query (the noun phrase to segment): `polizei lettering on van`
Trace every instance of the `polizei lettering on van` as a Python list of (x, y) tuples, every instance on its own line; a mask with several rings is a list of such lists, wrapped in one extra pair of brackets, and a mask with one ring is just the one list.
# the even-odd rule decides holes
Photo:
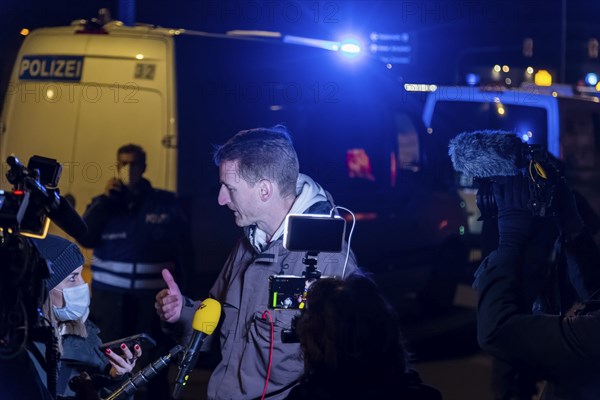
[(41, 80), (64, 81), (72, 81), (76, 82), (80, 81), (83, 68), (84, 56), (68, 56), (64, 55), (42, 56), (29, 55), (23, 57), (20, 63), (19, 74), (19, 79), (24, 80)]

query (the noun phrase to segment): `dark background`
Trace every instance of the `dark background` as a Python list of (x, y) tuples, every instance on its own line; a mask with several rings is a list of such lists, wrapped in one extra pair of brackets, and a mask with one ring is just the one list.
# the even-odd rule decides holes
[[(600, 25), (593, 22), (600, 10), (600, 3), (581, 0), (517, 1), (457, 0), (368, 1), (228, 0), (197, 0), (145, 1), (91, 0), (83, 2), (60, 0), (50, 2), (38, 0), (4, 0), (0, 12), (0, 97), (2, 99), (18, 47), (22, 41), (21, 29), (65, 25), (75, 20), (96, 17), (98, 9), (105, 7), (111, 10), (113, 18), (175, 28), (220, 33), (233, 29), (254, 29), (278, 31), (284, 34), (339, 41), (348, 34), (367, 39), (371, 32), (396, 34), (405, 33), (409, 35), (410, 63), (395, 65), (390, 72), (401, 82), (448, 84), (464, 84), (464, 74), (485, 67), (488, 72), (494, 64), (509, 65), (516, 70), (530, 66), (549, 69), (558, 80), (574, 84), (591, 71), (600, 72), (597, 60), (589, 57), (587, 44), (590, 38), (600, 37)], [(227, 49), (238, 49), (225, 56), (221, 40), (206, 41), (205, 47), (191, 58), (178, 59), (178, 68), (198, 69), (198, 76), (204, 72), (217, 82), (224, 81), (241, 66), (259, 64), (286, 65), (285, 60), (264, 60), (265, 55), (248, 51), (244, 43), (230, 44)], [(229, 107), (225, 111), (236, 115), (211, 115), (213, 123), (194, 123), (189, 126), (211, 126), (210, 130), (201, 133), (213, 143), (220, 143), (219, 131), (234, 132), (219, 121), (243, 120), (247, 126), (268, 124), (264, 120), (253, 121), (263, 115), (255, 114), (249, 106), (244, 116), (242, 107)], [(214, 184), (198, 189), (207, 192), (213, 209), (218, 185), (208, 152), (190, 160), (180, 159), (189, 170), (208, 171), (201, 181)], [(525, 57), (523, 53), (524, 38), (533, 39), (533, 56)], [(198, 104), (193, 102), (180, 102), (180, 111), (190, 107), (188, 114), (195, 115)], [(342, 77), (326, 76), (321, 82), (342, 82)], [(195, 85), (181, 85), (181, 92), (197, 90)], [(317, 146), (311, 143), (308, 149), (299, 148), (299, 153), (311, 151)], [(293, 82), (292, 78), (280, 75), (279, 82)], [(316, 73), (327, 68), (313, 63)], [(198, 168), (198, 158), (206, 161), (204, 168)], [(370, 121), (382, 120), (379, 114), (370, 116)], [(219, 216), (228, 214), (226, 210), (219, 208)], [(227, 60), (221, 64), (209, 61), (217, 59)], [(320, 147), (327, 148), (322, 142), (328, 138), (321, 137)], [(335, 119), (337, 130), (344, 131)], [(318, 129), (310, 126), (302, 132)], [(203, 212), (211, 214), (207, 204)], [(346, 116), (360, 113), (346, 111)], [(328, 188), (330, 182), (321, 180)], [(355, 81), (363, 79), (357, 74)], [(192, 94), (183, 98), (194, 98)]]
[[(279, 31), (285, 34), (332, 40), (337, 40), (349, 34), (367, 38), (371, 32), (409, 33), (411, 47), (410, 64), (394, 66), (393, 72), (400, 81), (445, 84), (464, 84), (464, 74), (480, 67), (490, 68), (495, 64), (550, 69), (560, 81), (573, 84), (583, 79), (587, 72), (600, 73), (598, 61), (588, 56), (588, 39), (600, 37), (600, 25), (595, 21), (600, 11), (600, 3), (583, 0), (512, 1), (464, 0), (361, 1), (231, 0), (166, 0), (127, 2), (90, 0), (82, 1), (2, 0), (0, 11), (0, 98), (4, 97), (7, 81), (21, 40), (20, 29), (67, 25), (73, 20), (94, 18), (101, 7), (109, 8), (114, 18), (169, 27), (223, 33), (232, 29), (255, 29)], [(447, 314), (446, 319), (405, 326), (405, 331), (421, 360), (427, 357), (414, 338), (422, 338), (422, 345), (438, 358), (443, 352), (473, 350), (474, 342), (473, 312)], [(436, 376), (425, 369), (424, 379), (447, 390), (465, 380), (476, 381), (473, 374), (489, 370), (489, 361), (476, 358), (470, 369), (443, 364), (442, 372)], [(223, 222), (223, 229), (235, 229), (227, 210), (213, 203), (218, 187), (214, 169), (206, 153), (205, 164), (199, 171), (208, 171), (204, 182), (214, 182), (200, 190), (209, 192), (208, 200), (214, 209), (214, 218)], [(455, 378), (447, 371), (467, 371), (462, 378), (448, 383), (448, 389), (435, 376)], [(533, 39), (533, 57), (523, 57), (523, 41), (526, 37)], [(254, 63), (252, 56), (240, 52), (238, 63)], [(228, 232), (214, 231), (213, 238), (227, 237)], [(136, 12), (127, 14), (118, 9), (128, 6)], [(213, 74), (220, 67), (206, 63)], [(202, 51), (208, 56), (219, 47)], [(200, 213), (213, 210), (206, 206)], [(243, 116), (247, 122), (251, 116)]]
[[(255, 1), (251, 0), (233, 1), (201, 0), (141, 1), (92, 0), (84, 2), (60, 0), (50, 2), (38, 0), (4, 0), (0, 13), (0, 48), (2, 59), (0, 66), (3, 88), (21, 38), (19, 33), (22, 28), (65, 25), (76, 19), (95, 17), (99, 8), (109, 8), (114, 18), (172, 27), (215, 32), (224, 32), (231, 29), (253, 29), (274, 30), (289, 34), (333, 40), (350, 33), (367, 38), (370, 32), (398, 33), (409, 32), (412, 49), (411, 64), (398, 68), (398, 74), (407, 80), (452, 83), (473, 65), (505, 64), (548, 68), (557, 71), (557, 76), (571, 83), (583, 78), (585, 71), (597, 68), (596, 62), (587, 56), (587, 43), (589, 38), (600, 36), (600, 26), (593, 21), (600, 10), (600, 3), (581, 0), (519, 1), (488, 1), (482, 0), (442, 1), (436, 0), (416, 1)], [(523, 58), (522, 47), (524, 38), (532, 38), (534, 45), (533, 58)]]

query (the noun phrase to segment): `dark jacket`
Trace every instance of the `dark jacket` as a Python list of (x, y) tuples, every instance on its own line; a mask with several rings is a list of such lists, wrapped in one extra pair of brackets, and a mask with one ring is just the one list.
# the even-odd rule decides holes
[[(208, 386), (208, 398), (221, 400), (228, 399), (242, 400), (260, 398), (264, 388), (270, 356), (270, 344), (273, 339), (272, 366), (270, 373), (267, 397), (272, 400), (285, 398), (290, 388), (297, 383), (302, 375), (304, 368), (299, 343), (282, 343), (282, 331), (291, 328), (293, 317), (300, 311), (294, 310), (269, 309), (269, 277), (273, 275), (288, 275), (301, 276), (306, 267), (303, 262), (304, 252), (291, 252), (284, 248), (282, 237), (278, 236), (259, 251), (252, 243), (258, 229), (247, 226), (244, 237), (237, 242), (209, 294), (222, 304), (222, 322), (212, 338), (220, 336), (221, 360), (212, 373)], [(298, 196), (295, 204), (310, 204), (301, 212), (312, 213), (329, 213), (333, 206), (333, 199), (311, 179), (301, 175), (299, 181), (303, 190)], [(346, 242), (341, 253), (319, 253), (317, 267), (324, 276), (342, 276), (347, 248)], [(187, 331), (184, 336), (191, 336), (191, 322), (199, 302), (185, 301), (178, 325)], [(358, 267), (351, 251), (344, 276), (351, 274)], [(313, 193), (307, 197), (311, 202), (304, 203), (298, 200), (304, 193)], [(266, 311), (272, 316), (274, 335), (271, 335), (271, 327)]]
[(27, 351), (21, 351), (13, 358), (0, 358), (0, 392), (2, 400), (18, 400), (25, 399), (48, 400), (55, 400), (45, 386), (46, 384), (36, 372), (36, 367), (28, 355)]
[(170, 268), (174, 273), (176, 265), (180, 271), (185, 267), (190, 268), (192, 263), (189, 226), (174, 193), (153, 188), (147, 180), (143, 180), (138, 194), (134, 195), (125, 189), (109, 196), (103, 195), (95, 197), (87, 208), (83, 217), (88, 227), (88, 234), (79, 241), (84, 247), (94, 247), (94, 258), (92, 262), (93, 279), (91, 287), (118, 292), (128, 292), (132, 290), (159, 290), (165, 286), (161, 273), (162, 268)]
[[(58, 396), (75, 396), (75, 392), (69, 386), (69, 381), (74, 377), (85, 371), (92, 377), (92, 384), (103, 395), (110, 393), (120, 385), (128, 376), (123, 376), (112, 380), (108, 374), (110, 367), (108, 359), (99, 348), (102, 342), (98, 335), (99, 329), (90, 320), (86, 320), (85, 324), (88, 336), (84, 338), (76, 335), (63, 335), (63, 350), (59, 363), (56, 390)], [(47, 382), (45, 351), (45, 344), (35, 342), (34, 347), (29, 349), (30, 356), (35, 365), (42, 382)]]
[[(524, 294), (529, 283), (523, 279), (527, 267), (518, 251), (500, 248), (489, 255), (484, 261), (478, 273), (479, 304), (478, 309), (478, 340), (483, 349), (514, 366), (532, 371), (538, 376), (548, 380), (546, 399), (590, 400), (600, 398), (600, 312), (590, 309), (585, 313), (569, 317), (562, 315), (531, 315), (531, 302), (526, 301)], [(600, 288), (597, 279), (600, 262), (600, 253), (589, 235), (583, 233), (565, 246), (571, 279), (574, 285), (582, 295), (593, 292), (591, 285)]]

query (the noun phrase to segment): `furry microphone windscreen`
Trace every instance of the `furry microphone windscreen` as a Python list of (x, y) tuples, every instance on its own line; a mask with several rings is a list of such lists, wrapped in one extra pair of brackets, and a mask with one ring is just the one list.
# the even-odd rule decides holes
[(488, 130), (466, 132), (459, 134), (449, 142), (449, 154), (455, 170), (469, 176), (481, 178), (496, 176), (508, 176), (517, 175), (519, 171), (518, 163), (523, 143), (513, 132)]

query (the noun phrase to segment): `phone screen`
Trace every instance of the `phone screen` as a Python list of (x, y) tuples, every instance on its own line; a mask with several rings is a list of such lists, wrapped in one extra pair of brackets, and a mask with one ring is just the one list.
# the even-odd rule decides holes
[(270, 297), (269, 308), (274, 309), (288, 309), (292, 310), (297, 309), (303, 309), (306, 298), (306, 292), (310, 283), (303, 277), (284, 275), (274, 275), (269, 277), (269, 293)]
[(143, 348), (148, 346), (152, 347), (156, 345), (156, 341), (152, 337), (145, 333), (142, 333), (131, 336), (104, 343), (100, 345), (100, 349), (104, 351), (107, 347), (113, 350), (120, 348), (121, 344), (125, 344), (129, 348), (133, 347), (135, 344), (139, 344)]
[(27, 169), (38, 169), (40, 173), (40, 184), (47, 186), (54, 187), (58, 186), (62, 170), (62, 165), (55, 160), (45, 157), (34, 155), (29, 159)]

